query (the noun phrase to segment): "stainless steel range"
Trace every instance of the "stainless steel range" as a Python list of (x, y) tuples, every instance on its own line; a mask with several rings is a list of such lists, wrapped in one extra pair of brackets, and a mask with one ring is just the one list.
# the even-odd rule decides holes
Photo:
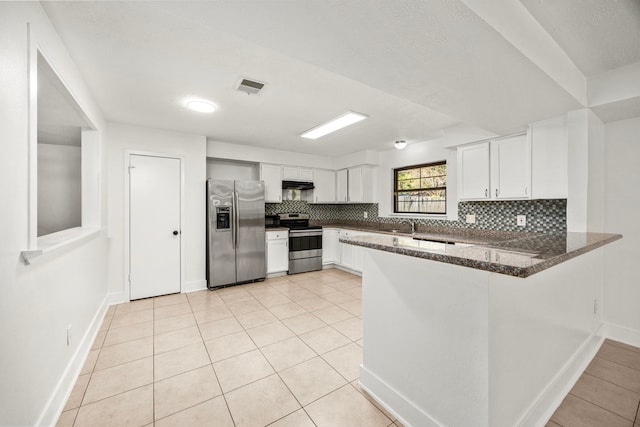
[(309, 215), (302, 213), (288, 213), (279, 215), (280, 221), (280, 226), (289, 228), (289, 267), (288, 274), (293, 274), (319, 270), (322, 270), (322, 226), (309, 225)]

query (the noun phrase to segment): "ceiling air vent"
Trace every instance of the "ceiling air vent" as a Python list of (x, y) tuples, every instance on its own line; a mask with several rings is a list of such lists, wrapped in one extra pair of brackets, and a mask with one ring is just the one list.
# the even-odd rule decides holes
[(258, 94), (263, 88), (266, 84), (257, 81), (246, 79), (241, 79), (236, 89), (245, 92), (250, 95), (253, 94)]

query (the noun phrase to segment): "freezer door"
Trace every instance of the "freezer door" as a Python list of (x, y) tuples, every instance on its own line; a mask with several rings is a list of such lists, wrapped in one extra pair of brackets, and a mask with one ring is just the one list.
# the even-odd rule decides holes
[(264, 278), (266, 274), (265, 243), (265, 216), (264, 185), (263, 181), (235, 181), (237, 211), (238, 215), (237, 222), (239, 226), (237, 230), (236, 258), (237, 276), (237, 282), (243, 282)]
[(233, 219), (235, 214), (234, 197), (234, 182), (207, 179), (207, 227), (208, 231), (207, 240), (208, 258), (207, 279), (209, 288), (236, 283), (236, 272)]

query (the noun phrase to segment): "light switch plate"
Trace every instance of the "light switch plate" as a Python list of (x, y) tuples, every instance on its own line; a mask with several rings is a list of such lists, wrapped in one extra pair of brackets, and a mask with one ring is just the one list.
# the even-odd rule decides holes
[(526, 216), (524, 215), (517, 215), (517, 226), (521, 226), (522, 227), (526, 226)]
[(475, 214), (467, 214), (466, 217), (466, 223), (473, 224), (477, 223), (476, 222), (476, 219)]

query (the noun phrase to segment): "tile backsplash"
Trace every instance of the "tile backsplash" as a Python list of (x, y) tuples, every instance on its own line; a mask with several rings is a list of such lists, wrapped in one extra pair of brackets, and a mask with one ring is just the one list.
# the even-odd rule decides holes
[[(457, 221), (451, 221), (435, 219), (418, 219), (415, 223), (427, 226), (469, 228), (491, 230), (554, 233), (566, 232), (566, 199), (547, 199), (541, 200), (493, 201), (461, 202), (458, 205), (459, 212)], [(378, 205), (374, 203), (366, 204), (309, 204), (304, 201), (284, 201), (278, 204), (266, 203), (266, 214), (274, 214), (292, 212), (307, 212), (312, 220), (325, 221), (361, 221), (387, 223), (401, 223), (405, 218), (378, 217)], [(516, 215), (526, 215), (526, 227), (520, 227), (516, 225)], [(474, 214), (476, 218), (476, 224), (467, 224), (465, 220), (467, 214)], [(368, 218), (365, 219), (363, 214), (366, 210)]]

